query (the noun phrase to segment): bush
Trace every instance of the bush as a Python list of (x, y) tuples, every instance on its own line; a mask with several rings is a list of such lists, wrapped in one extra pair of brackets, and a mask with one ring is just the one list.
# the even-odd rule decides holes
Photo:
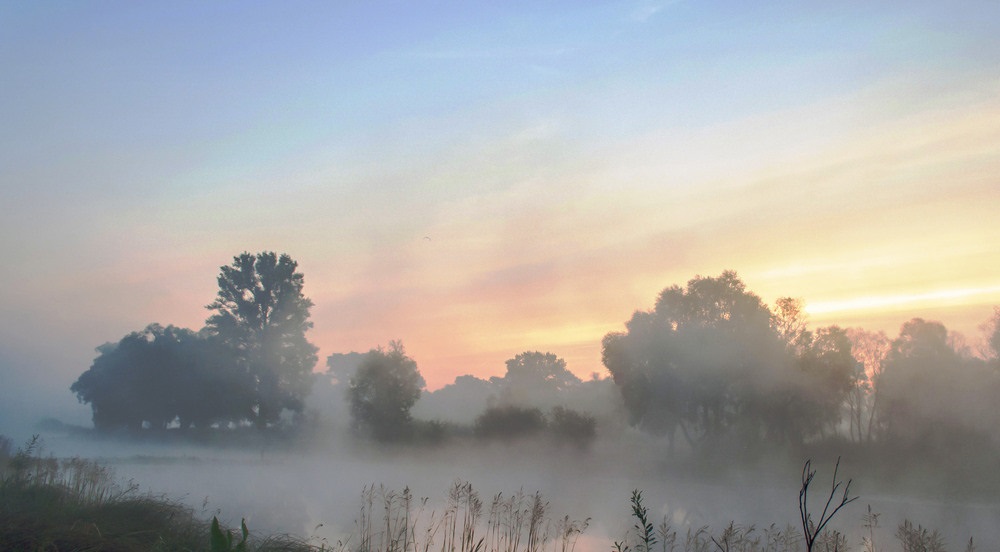
[(537, 408), (525, 408), (514, 406), (501, 406), (486, 409), (475, 421), (474, 432), (477, 437), (488, 439), (494, 439), (511, 440), (517, 438), (536, 435), (546, 428), (546, 421), (542, 412)]
[(582, 449), (587, 448), (596, 437), (596, 421), (594, 417), (563, 407), (556, 407), (551, 411), (550, 418), (549, 431), (557, 442), (570, 444)]

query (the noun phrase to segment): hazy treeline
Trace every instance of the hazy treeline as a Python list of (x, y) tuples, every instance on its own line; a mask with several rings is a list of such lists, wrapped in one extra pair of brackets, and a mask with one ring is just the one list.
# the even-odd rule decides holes
[(1000, 330), (997, 325), (1000, 309), (987, 325), (989, 349), (981, 358), (954, 344), (961, 343), (940, 323), (917, 318), (903, 324), (899, 336), (891, 340), (883, 334), (834, 326), (807, 330), (799, 300), (780, 298), (772, 310), (746, 288), (733, 271), (714, 277), (696, 277), (683, 288), (675, 285), (662, 291), (652, 311), (637, 311), (626, 324), (626, 331), (607, 334), (603, 343), (603, 359), (624, 399), (631, 423), (672, 439), (679, 434), (691, 448), (750, 452), (780, 445), (798, 445), (827, 439), (947, 451), (964, 444), (989, 450), (998, 442), (1000, 416), (990, 406), (1000, 390)]
[(352, 353), (336, 353), (327, 358), (327, 375), (318, 379), (308, 403), (322, 420), (310, 420), (316, 424), (331, 423), (348, 418), (353, 433), (381, 441), (407, 441), (440, 442), (449, 438), (473, 436), (486, 439), (508, 440), (525, 437), (548, 437), (557, 442), (585, 447), (595, 438), (597, 421), (593, 414), (602, 412), (600, 403), (613, 404), (606, 396), (602, 401), (585, 398), (587, 391), (598, 385), (609, 391), (610, 381), (584, 382), (567, 370), (565, 361), (550, 353), (524, 352), (507, 361), (506, 375), (485, 380), (470, 375), (460, 376), (453, 383), (433, 392), (426, 392), (415, 361), (407, 356), (401, 342), (393, 341), (388, 348), (376, 348), (366, 354)]
[(347, 426), (356, 434), (384, 441), (439, 441), (462, 434), (502, 440), (540, 434), (586, 447), (602, 424), (625, 423), (696, 452), (722, 452), (745, 455), (772, 448), (831, 442), (904, 449), (914, 446), (992, 450), (1000, 440), (1000, 416), (990, 406), (1000, 387), (1000, 309), (986, 324), (987, 349), (974, 355), (939, 322), (914, 319), (904, 324), (896, 338), (855, 328), (808, 328), (800, 300), (785, 297), (768, 306), (731, 271), (663, 289), (651, 310), (635, 312), (622, 331), (608, 333), (603, 340), (602, 359), (610, 378), (595, 374), (585, 382), (567, 370), (565, 361), (549, 352), (526, 351), (507, 361), (505, 376), (482, 379), (467, 375), (429, 394), (417, 365), (398, 340), (364, 353), (338, 353), (328, 357), (326, 374), (312, 374), (317, 349), (306, 339), (311, 303), (303, 294), (303, 276), (288, 255), (244, 253), (220, 269), (218, 294), (204, 328), (198, 331), (155, 324), (98, 348), (99, 356), (71, 387), (81, 401), (91, 404), (95, 427), (101, 429), (266, 427), (335, 424)]
[[(317, 349), (306, 339), (311, 301), (303, 295), (303, 276), (290, 256), (266, 252), (235, 256), (232, 265), (220, 267), (218, 298), (207, 307), (212, 312), (201, 331), (155, 324), (97, 348), (99, 356), (70, 388), (82, 402), (91, 404), (94, 427), (100, 430), (228, 429), (251, 425), (261, 428), (297, 428), (324, 423), (317, 415), (305, 415), (306, 398), (324, 398), (320, 410), (335, 412), (333, 424), (349, 418), (354, 433), (381, 441), (437, 441), (463, 433), (489, 438), (507, 438), (549, 431), (557, 438), (584, 446), (595, 436), (595, 419), (566, 407), (562, 392), (581, 381), (566, 369), (565, 362), (551, 353), (525, 352), (507, 362), (508, 374), (485, 383), (490, 392), (467, 419), (445, 421), (436, 416), (417, 422), (409, 412), (426, 388), (415, 361), (407, 356), (399, 340), (365, 353), (333, 354), (328, 360), (329, 370), (325, 376), (312, 373)], [(481, 382), (470, 376), (457, 382)], [(458, 392), (469, 399), (464, 389)]]

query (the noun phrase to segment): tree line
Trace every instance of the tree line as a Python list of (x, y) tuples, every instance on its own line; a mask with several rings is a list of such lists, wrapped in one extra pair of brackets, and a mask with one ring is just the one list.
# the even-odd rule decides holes
[[(304, 278), (289, 255), (264, 252), (256, 254), (244, 253), (219, 270), (217, 299), (206, 307), (211, 313), (201, 331), (154, 324), (96, 348), (99, 354), (92, 364), (70, 387), (81, 402), (90, 404), (95, 429), (107, 431), (209, 428), (224, 429), (251, 425), (261, 429), (300, 423), (307, 398), (317, 378), (311, 371), (317, 360), (317, 348), (306, 339), (312, 302), (303, 295)], [(392, 341), (387, 348), (377, 347), (365, 354), (332, 355), (329, 362), (340, 383), (338, 390), (348, 400), (352, 431), (380, 441), (407, 441), (419, 436), (439, 438), (450, 430), (440, 423), (416, 424), (410, 412), (426, 386), (423, 377), (400, 341)], [(526, 393), (553, 392), (578, 379), (566, 369), (564, 361), (549, 353), (525, 352), (508, 361), (508, 375), (494, 380), (503, 391), (500, 404), (488, 404), (469, 430), (487, 439), (550, 430), (558, 437), (581, 445), (593, 438), (595, 420), (565, 407), (548, 413), (514, 399)], [(499, 427), (518, 417), (531, 419), (533, 423), (513, 430)]]
[[(860, 444), (890, 444), (900, 449), (923, 444), (1000, 443), (1000, 417), (989, 406), (1000, 387), (1000, 309), (987, 324), (988, 350), (974, 356), (938, 322), (914, 319), (904, 324), (898, 336), (833, 326), (809, 330), (800, 300), (782, 297), (771, 308), (746, 288), (735, 272), (727, 271), (716, 277), (700, 277), (663, 289), (651, 310), (634, 312), (622, 331), (607, 333), (602, 342), (602, 360), (611, 379), (583, 382), (566, 369), (565, 361), (550, 353), (524, 352), (507, 361), (506, 375), (485, 380), (466, 375), (431, 395), (473, 402), (478, 416), (463, 431), (487, 438), (508, 438), (547, 431), (581, 445), (594, 438), (595, 417), (587, 412), (595, 397), (606, 402), (613, 400), (592, 391), (597, 384), (613, 385), (629, 425), (697, 451), (747, 451), (840, 439)], [(241, 253), (219, 271), (219, 290), (203, 329), (197, 331), (154, 324), (98, 348), (98, 357), (70, 388), (82, 402), (91, 404), (94, 426), (101, 430), (254, 426), (262, 428), (300, 420), (313, 383), (317, 348), (306, 339), (312, 302), (303, 295), (303, 276), (289, 255)], [(383, 441), (402, 441), (423, 435), (462, 431), (446, 424), (417, 424), (410, 413), (426, 387), (416, 363), (396, 341), (367, 352), (330, 355), (326, 382), (333, 378), (354, 432)]]
[(754, 451), (777, 446), (797, 446), (834, 439), (904, 450), (915, 448), (953, 452), (960, 446), (992, 450), (1000, 440), (1000, 415), (990, 406), (1000, 390), (1000, 308), (986, 325), (988, 349), (975, 356), (942, 323), (915, 318), (903, 324), (898, 338), (890, 339), (883, 333), (833, 326), (808, 330), (799, 299), (780, 298), (772, 310), (746, 288), (735, 272), (725, 271), (718, 277), (695, 277), (684, 288), (676, 285), (662, 290), (652, 310), (635, 312), (622, 332), (608, 333), (603, 340), (603, 360), (624, 400), (630, 424), (673, 441), (679, 439), (694, 450)]

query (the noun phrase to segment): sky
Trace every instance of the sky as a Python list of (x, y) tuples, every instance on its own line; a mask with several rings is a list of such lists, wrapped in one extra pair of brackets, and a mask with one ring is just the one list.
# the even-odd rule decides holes
[(154, 322), (198, 329), (207, 317), (220, 267), (242, 251), (288, 252), (305, 275), (305, 293), (314, 303), (309, 339), (320, 348), (319, 371), (332, 352), (364, 351), (400, 338), (433, 390), (462, 374), (503, 375), (505, 359), (531, 349), (556, 353), (582, 378), (601, 371), (600, 342), (638, 310), (650, 309), (662, 288), (733, 269), (767, 304), (784, 295), (803, 299), (813, 327), (835, 324), (896, 333), (903, 322), (917, 316), (940, 321), (974, 343), (1000, 297), (1000, 80), (1000, 4), (993, 2), (697, 2), (83, 2), (0, 2), (0, 305), (0, 397), (9, 411), (55, 400), (57, 414), (86, 413), (67, 389), (95, 358), (94, 348)]

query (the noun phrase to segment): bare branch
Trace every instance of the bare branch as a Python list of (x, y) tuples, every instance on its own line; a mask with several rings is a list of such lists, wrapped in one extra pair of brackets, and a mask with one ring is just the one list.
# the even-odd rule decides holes
[[(804, 465), (802, 475), (802, 484), (799, 494), (799, 508), (804, 537), (806, 542), (807, 552), (811, 552), (815, 541), (835, 515), (846, 505), (857, 500), (858, 496), (850, 497), (850, 486), (853, 480), (849, 479), (845, 484), (838, 480), (840, 457), (838, 457), (835, 467), (831, 484), (831, 489), (818, 522), (814, 524), (808, 510), (808, 488), (817, 472), (811, 469), (811, 460), (807, 460)], [(838, 502), (833, 502), (843, 484), (843, 491)], [(830, 508), (832, 504), (836, 504), (832, 511)]]

